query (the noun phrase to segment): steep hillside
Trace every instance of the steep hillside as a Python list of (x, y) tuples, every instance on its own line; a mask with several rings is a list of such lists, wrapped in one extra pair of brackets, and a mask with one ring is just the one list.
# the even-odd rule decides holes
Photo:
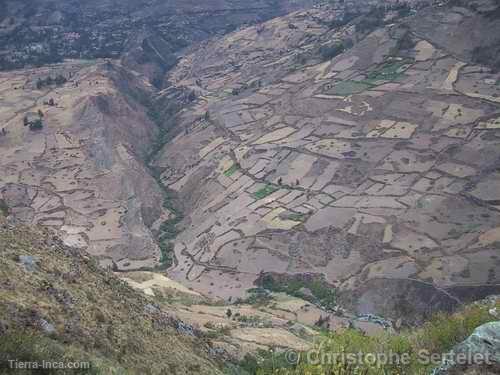
[[(178, 131), (154, 162), (165, 185), (178, 193), (184, 205), (184, 217), (175, 247), (176, 265), (167, 271), (176, 280), (206, 294), (230, 300), (245, 296), (246, 291), (260, 284), (262, 272), (275, 281), (294, 276), (323, 275), (345, 306), (359, 314), (377, 314), (411, 323), (421, 321), (437, 310), (452, 311), (465, 301), (498, 292), (500, 279), (497, 255), (499, 222), (498, 133), (500, 77), (496, 71), (473, 60), (471, 50), (499, 44), (498, 22), (491, 18), (499, 4), (484, 0), (465, 7), (453, 4), (425, 9), (411, 17), (383, 21), (380, 28), (365, 17), (339, 28), (331, 25), (328, 9), (302, 11), (210, 41), (192, 49), (167, 77), (171, 87), (161, 93), (167, 102), (183, 91), (194, 92), (196, 98), (188, 111), (181, 111), (177, 117)], [(454, 36), (467, 34), (465, 46)]]
[[(498, 326), (479, 327), (470, 340), (456, 346), (480, 325), (499, 318), (498, 298), (480, 299), (500, 293), (500, 65), (500, 2), (493, 0), (431, 2), (378, 0), (347, 1), (229, 0), (184, 1), (170, 0), (0, 1), (0, 70), (36, 64), (42, 67), (0, 71), (0, 367), (0, 373), (9, 373), (8, 359), (87, 361), (93, 365), (82, 373), (181, 374), (277, 374), (327, 373), (340, 374), (420, 374), (440, 364), (420, 365), (413, 356), (421, 349), (440, 354), (469, 346), (498, 352)], [(412, 361), (407, 367), (363, 368), (316, 366), (300, 360), (306, 351), (333, 351), (357, 350), (410, 352)], [(285, 356), (291, 352), (299, 355), (294, 364)]]
[(159, 132), (157, 126), (149, 119), (147, 101), (154, 91), (142, 77), (131, 73), (115, 63), (100, 61), (92, 62), (70, 61), (65, 63), (36, 69), (0, 73), (0, 117), (2, 132), (0, 136), (0, 196), (10, 208), (13, 218), (27, 224), (37, 224), (61, 231), (61, 235), (66, 244), (84, 250), (100, 259), (102, 265), (123, 269), (152, 268), (159, 264), (160, 250), (154, 239), (154, 231), (169, 214), (162, 207), (163, 193), (144, 163)]
[(109, 272), (102, 270), (94, 260), (75, 249), (67, 247), (47, 230), (10, 225), (0, 217), (0, 374), (10, 374), (8, 360), (32, 362), (88, 362), (92, 367), (80, 373), (105, 374), (121, 373), (134, 374), (220, 374), (215, 353), (210, 350), (209, 343), (200, 338), (198, 332), (149, 302), (142, 293), (136, 292)]

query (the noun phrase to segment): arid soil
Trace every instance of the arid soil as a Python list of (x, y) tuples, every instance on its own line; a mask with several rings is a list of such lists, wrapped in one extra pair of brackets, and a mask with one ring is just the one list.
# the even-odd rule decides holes
[[(144, 160), (157, 133), (156, 126), (149, 119), (143, 106), (133, 98), (133, 93), (147, 95), (150, 85), (117, 65), (109, 62), (70, 61), (63, 64), (37, 69), (0, 73), (0, 113), (3, 131), (0, 135), (0, 196), (10, 208), (11, 216), (25, 223), (43, 225), (59, 231), (67, 245), (83, 249), (98, 257), (104, 266), (113, 266), (123, 270), (154, 266), (158, 263), (159, 251), (149, 228), (162, 214), (161, 203), (163, 199), (161, 191), (145, 166)], [(63, 85), (37, 88), (37, 80), (64, 75), (72, 78)], [(43, 130), (31, 130), (22, 124), (25, 117), (42, 117)]]
[[(320, 10), (303, 11), (209, 41), (185, 56), (167, 78), (174, 88), (195, 90), (199, 98), (178, 120), (184, 131), (164, 147), (155, 164), (163, 169), (163, 183), (180, 194), (186, 206), (184, 229), (177, 239), (175, 250), (178, 263), (168, 271), (170, 277), (204, 294), (228, 300), (244, 296), (261, 272), (292, 274), (313, 273), (322, 274), (358, 313), (378, 312), (395, 317), (402, 314), (383, 307), (408, 304), (412, 316), (422, 317), (436, 309), (452, 309), (462, 298), (455, 287), (485, 286), (495, 292), (499, 281), (498, 267), (500, 179), (497, 169), (499, 157), (500, 75), (487, 67), (470, 62), (470, 49), (486, 41), (474, 33), (466, 47), (453, 38), (442, 38), (442, 34), (464, 33), (461, 24), (498, 27), (498, 22), (489, 22), (469, 9), (435, 7), (405, 21), (377, 30), (334, 59), (322, 59), (315, 52), (320, 44), (357, 38), (353, 28), (329, 29), (326, 20), (328, 15)], [(439, 24), (440, 33), (430, 32), (444, 14), (448, 22)], [(409, 281), (407, 293), (402, 293), (398, 286)], [(432, 303), (442, 299), (443, 305)]]

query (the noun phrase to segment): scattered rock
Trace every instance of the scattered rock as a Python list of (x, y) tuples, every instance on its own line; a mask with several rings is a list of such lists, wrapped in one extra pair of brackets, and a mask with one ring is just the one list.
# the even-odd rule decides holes
[(157, 306), (147, 303), (144, 307), (144, 311), (145, 313), (154, 315), (155, 314), (160, 314), (161, 312), (161, 311)]
[(177, 321), (176, 328), (178, 333), (189, 336), (196, 336), (195, 333), (194, 327), (181, 321)]
[(36, 271), (39, 265), (40, 261), (37, 257), (26, 255), (21, 255), (18, 260), (25, 268), (27, 272), (32, 272)]
[(56, 332), (56, 330), (55, 326), (44, 319), (40, 319), (38, 323), (39, 323), (39, 327), (46, 333), (48, 334), (52, 334)]

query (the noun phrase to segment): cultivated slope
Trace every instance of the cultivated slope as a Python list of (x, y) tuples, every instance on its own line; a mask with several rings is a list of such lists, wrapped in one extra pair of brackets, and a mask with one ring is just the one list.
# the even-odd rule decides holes
[[(363, 38), (367, 24), (332, 30), (327, 9), (303, 11), (209, 41), (184, 57), (168, 77), (172, 87), (162, 93), (168, 99), (177, 91), (192, 90), (199, 94), (191, 109), (180, 113), (177, 119), (182, 132), (166, 145), (154, 164), (163, 171), (163, 183), (179, 193), (185, 206), (184, 230), (177, 238), (175, 253), (178, 263), (168, 271), (171, 277), (199, 291), (227, 299), (244, 296), (246, 290), (253, 287), (263, 271), (276, 275), (321, 274), (338, 290), (345, 303), (359, 313), (377, 313), (410, 321), (419, 320), (436, 309), (452, 310), (463, 301), (496, 291), (499, 281), (498, 264), (500, 177), (496, 168), (499, 160), (500, 77), (494, 70), (471, 61), (471, 50), (498, 45), (498, 20), (494, 2), (483, 1), (470, 8), (451, 6), (430, 8), (414, 16), (380, 28)], [(336, 41), (347, 47), (354, 41), (354, 47), (334, 58), (317, 46), (330, 46)], [(469, 34), (466, 45), (459, 44), (453, 35)], [(482, 38), (484, 25), (489, 25), (488, 37)]]
[[(60, 231), (65, 244), (85, 250), (100, 259), (102, 265), (126, 269), (153, 267), (158, 264), (160, 253), (150, 230), (161, 223), (163, 194), (145, 166), (145, 160), (158, 133), (156, 125), (149, 119), (145, 105), (152, 92), (151, 86), (141, 78), (112, 63), (100, 61), (94, 62), (70, 61), (65, 63), (38, 69), (0, 73), (0, 117), (4, 131), (0, 136), (0, 196), (10, 208), (10, 214), (16, 219), (27, 224), (40, 224)], [(43, 129), (31, 130), (23, 124), (24, 119), (41, 118)], [(53, 79), (59, 75), (69, 80), (62, 84), (44, 84), (49, 77)]]

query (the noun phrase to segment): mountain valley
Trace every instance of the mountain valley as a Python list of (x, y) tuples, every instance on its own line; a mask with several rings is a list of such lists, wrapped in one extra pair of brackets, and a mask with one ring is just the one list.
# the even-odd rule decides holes
[[(500, 295), (500, 41), (500, 4), (493, 0), (434, 2), (340, 2), (260, 0), (251, 5), (240, 1), (206, 1), (198, 3), (170, 1), (37, 2), (32, 5), (7, 1), (0, 4), (0, 190), (1, 298), (0, 335), (15, 327), (42, 333), (72, 346), (76, 353), (104, 366), (162, 373), (282, 373), (252, 370), (258, 357), (274, 371), (274, 352), (311, 350), (326, 333), (337, 337), (352, 330), (368, 337), (407, 332), (442, 314), (451, 317), (471, 314), (481, 324), (495, 319), (498, 300), (489, 296)], [(445, 351), (469, 336), (478, 325), (465, 329)], [(169, 357), (159, 349), (165, 345), (181, 346)], [(66, 275), (77, 263), (80, 275), (69, 281)], [(139, 344), (124, 343), (122, 335), (140, 338)], [(63, 289), (72, 296), (72, 303), (60, 300)], [(80, 329), (88, 332), (80, 339), (68, 338)], [(156, 360), (170, 366), (150, 370)], [(36, 290), (42, 290), (43, 302), (36, 302)], [(105, 343), (88, 338), (106, 335)]]

